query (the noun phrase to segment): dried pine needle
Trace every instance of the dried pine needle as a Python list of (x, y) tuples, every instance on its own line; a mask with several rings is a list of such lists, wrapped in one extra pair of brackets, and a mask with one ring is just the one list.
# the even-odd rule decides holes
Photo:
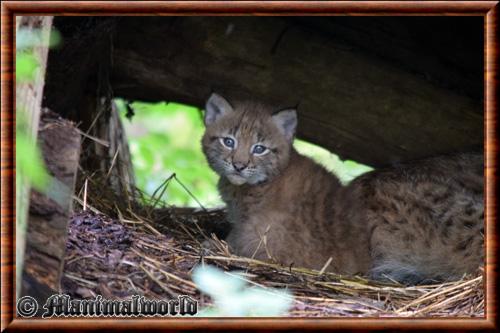
[[(294, 296), (294, 304), (288, 315), (294, 316), (375, 317), (483, 317), (485, 313), (483, 270), (479, 270), (475, 275), (463, 277), (460, 281), (408, 287), (394, 283), (383, 283), (356, 276), (343, 276), (325, 271), (330, 262), (325, 262), (325, 268), (319, 271), (300, 267), (285, 267), (276, 263), (241, 257), (231, 254), (227, 244), (206, 227), (223, 221), (224, 212), (170, 207), (160, 208), (143, 207), (119, 197), (102, 184), (106, 177), (84, 175), (84, 179), (88, 179), (86, 198), (80, 195), (74, 199), (80, 205), (85, 204), (87, 210), (73, 215), (70, 223), (66, 259), (62, 284), (63, 291), (75, 297), (82, 297), (99, 294), (122, 298), (137, 294), (153, 297), (169, 298), (179, 294), (189, 295), (199, 300), (201, 305), (210, 304), (210, 300), (199, 292), (191, 279), (191, 270), (201, 262), (219, 267), (227, 272), (236, 271), (245, 273), (237, 275), (252, 285), (267, 288), (284, 288)], [(162, 189), (158, 188), (158, 196), (151, 201), (155, 206), (159, 203)], [(212, 246), (204, 249), (204, 241), (210, 242)]]

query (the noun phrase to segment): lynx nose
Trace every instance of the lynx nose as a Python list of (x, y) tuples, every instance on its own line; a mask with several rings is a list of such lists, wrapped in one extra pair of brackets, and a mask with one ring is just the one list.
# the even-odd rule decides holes
[(239, 162), (234, 162), (232, 163), (235, 170), (239, 172), (245, 169), (246, 168), (246, 164)]

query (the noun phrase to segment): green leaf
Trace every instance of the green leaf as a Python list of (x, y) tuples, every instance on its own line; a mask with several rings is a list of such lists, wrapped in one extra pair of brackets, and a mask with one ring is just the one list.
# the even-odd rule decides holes
[(35, 79), (37, 69), (39, 68), (39, 62), (37, 58), (31, 53), (25, 53), (23, 52), (16, 55), (16, 80), (21, 81), (31, 81)]
[(54, 47), (58, 45), (63, 41), (61, 35), (58, 30), (53, 29), (50, 33), (48, 44), (42, 42), (42, 31), (38, 29), (33, 30), (21, 28), (16, 34), (16, 50), (23, 50), (35, 47), (46, 46), (50, 48)]
[(16, 135), (16, 168), (21, 177), (26, 177), (34, 188), (40, 191), (44, 191), (44, 190), (48, 184), (50, 178), (47, 172), (39, 150), (36, 145), (29, 140), (27, 135), (21, 133)]

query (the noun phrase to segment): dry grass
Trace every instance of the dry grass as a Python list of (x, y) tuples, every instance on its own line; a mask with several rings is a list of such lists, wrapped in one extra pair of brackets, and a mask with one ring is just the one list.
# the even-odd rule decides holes
[(205, 226), (224, 225), (223, 214), (219, 211), (175, 209), (161, 209), (136, 206), (111, 194), (95, 179), (87, 181), (87, 197), (83, 197), (84, 189), (74, 200), (82, 207), (85, 201), (86, 210), (74, 215), (71, 221), (67, 255), (63, 281), (63, 291), (78, 297), (93, 297), (98, 294), (111, 298), (125, 298), (137, 294), (152, 298), (174, 297), (181, 294), (192, 296), (199, 300), (201, 308), (212, 301), (206, 296), (200, 294), (191, 280), (191, 271), (197, 264), (211, 264), (223, 269), (229, 274), (233, 270), (245, 271), (240, 276), (251, 284), (269, 288), (286, 288), (294, 295), (293, 307), (289, 314), (293, 316), (427, 317), (473, 317), (484, 316), (484, 291), (482, 270), (459, 281), (432, 285), (404, 286), (367, 280), (361, 277), (344, 276), (297, 267), (287, 267), (231, 254), (225, 242), (211, 234), (212, 250), (202, 249), (202, 242), (208, 239), (211, 229)]

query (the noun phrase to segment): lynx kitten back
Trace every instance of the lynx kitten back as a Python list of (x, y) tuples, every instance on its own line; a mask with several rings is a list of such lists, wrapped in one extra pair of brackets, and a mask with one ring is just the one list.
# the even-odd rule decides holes
[(456, 279), (465, 273), (473, 272), (483, 263), (484, 251), (483, 159), (481, 154), (465, 154), (435, 158), (368, 173), (356, 179), (347, 186), (342, 186), (337, 177), (310, 159), (296, 152), (292, 145), (297, 125), (297, 115), (294, 109), (275, 110), (259, 103), (230, 102), (216, 94), (212, 94), (206, 105), (205, 119), (206, 130), (202, 140), (202, 147), (210, 166), (221, 176), (218, 186), (221, 197), (227, 205), (228, 218), (234, 226), (226, 240), (235, 254), (320, 270), (328, 262), (327, 270), (345, 274), (363, 274), (378, 279), (391, 279), (410, 284), (424, 281)]

